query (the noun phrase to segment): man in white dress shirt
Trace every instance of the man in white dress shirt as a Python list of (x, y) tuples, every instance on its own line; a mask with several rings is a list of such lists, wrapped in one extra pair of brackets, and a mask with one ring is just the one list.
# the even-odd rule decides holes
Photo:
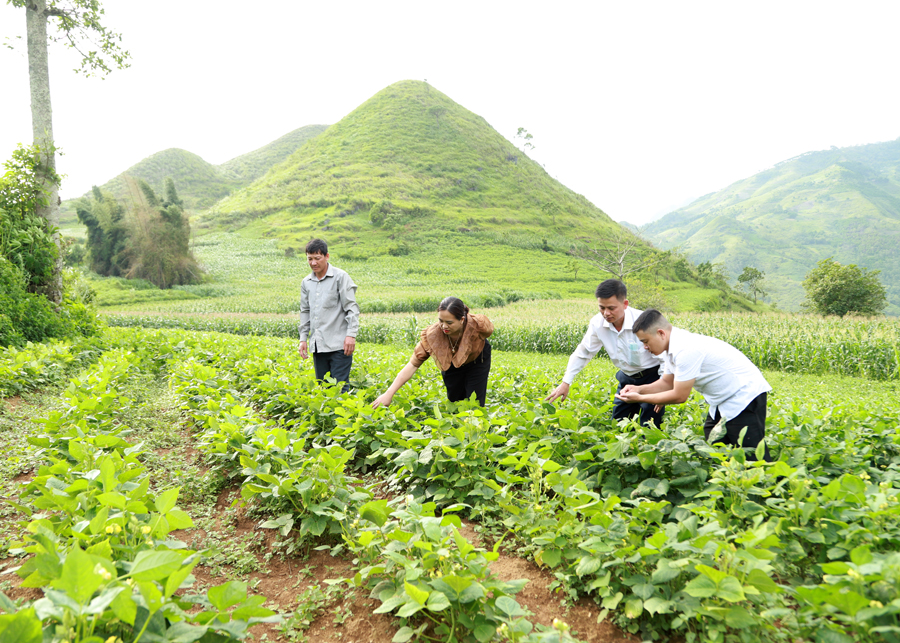
[[(624, 387), (617, 395), (621, 400), (661, 405), (685, 403), (694, 387), (702, 394), (710, 407), (704, 428), (707, 440), (715, 427), (724, 418), (725, 433), (713, 441), (738, 446), (741, 430), (747, 429), (741, 446), (754, 449), (765, 437), (767, 393), (772, 389), (757, 367), (738, 349), (718, 339), (673, 327), (659, 311), (651, 308), (640, 315), (633, 324), (633, 332), (652, 355), (664, 355), (664, 373), (658, 381), (648, 385)], [(764, 459), (771, 460), (767, 446)], [(749, 453), (747, 459), (755, 459), (754, 453)]]
[[(552, 402), (558, 399), (565, 400), (569, 393), (570, 385), (578, 374), (602, 347), (613, 363), (619, 370), (616, 374), (620, 392), (624, 387), (651, 384), (659, 379), (661, 360), (645, 351), (632, 330), (633, 323), (643, 311), (629, 307), (626, 285), (621, 280), (609, 279), (600, 284), (596, 291), (600, 313), (593, 317), (583, 339), (571, 356), (562, 382), (545, 400)], [(652, 421), (657, 427), (662, 423), (663, 407), (651, 403), (631, 402), (615, 397), (612, 413), (614, 419), (629, 418), (640, 414), (640, 423), (645, 426)]]

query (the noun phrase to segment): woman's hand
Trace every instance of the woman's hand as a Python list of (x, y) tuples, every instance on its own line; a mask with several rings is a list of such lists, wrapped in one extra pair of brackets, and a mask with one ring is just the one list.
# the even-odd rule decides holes
[(392, 400), (393, 395), (386, 392), (377, 398), (375, 400), (371, 405), (374, 410), (381, 406), (389, 406)]

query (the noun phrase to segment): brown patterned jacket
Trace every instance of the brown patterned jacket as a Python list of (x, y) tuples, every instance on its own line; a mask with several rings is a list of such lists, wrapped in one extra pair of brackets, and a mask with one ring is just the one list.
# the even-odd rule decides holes
[(474, 361), (481, 355), (485, 341), (493, 332), (493, 325), (486, 315), (469, 313), (456, 352), (452, 353), (449, 338), (442, 330), (439, 323), (432, 324), (422, 331), (420, 341), (415, 348), (413, 355), (410, 360), (411, 364), (418, 368), (430, 357), (434, 357), (439, 366), (441, 371), (446, 371), (452, 366), (460, 367)]

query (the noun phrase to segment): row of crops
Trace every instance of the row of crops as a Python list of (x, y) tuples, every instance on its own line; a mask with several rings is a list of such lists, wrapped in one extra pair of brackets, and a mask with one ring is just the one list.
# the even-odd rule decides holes
[[(560, 374), (498, 363), (492, 373), (488, 408), (444, 402), (438, 377), (417, 377), (396, 395), (393, 406), (372, 411), (368, 404), (406, 359), (406, 351), (360, 350), (354, 365), (355, 393), (315, 385), (310, 367), (298, 358), (294, 341), (172, 331), (120, 330), (104, 339), (113, 352), (97, 364), (134, 363), (164, 370), (196, 427), (198, 443), (224, 473), (241, 482), (241, 496), (271, 515), (263, 525), (303, 544), (350, 552), (359, 562), (358, 573), (344, 582), (367, 589), (382, 602), (377, 611), (397, 615), (400, 628), (396, 640), (521, 641), (570, 640), (564, 625), (546, 630), (534, 629), (514, 598), (521, 584), (496, 580), (487, 567), (497, 551), (477, 549), (459, 535), (459, 516), (473, 518), (496, 545), (517, 551), (552, 571), (558, 591), (572, 599), (585, 596), (599, 603), (602, 616), (649, 640), (680, 636), (689, 641), (813, 640), (834, 642), (900, 640), (900, 404), (868, 405), (772, 395), (767, 432), (775, 463), (747, 462), (743, 451), (725, 451), (705, 443), (699, 431), (705, 410), (698, 400), (669, 409), (663, 430), (614, 423), (608, 418), (613, 381), (585, 382), (570, 404), (561, 409), (539, 401)], [(94, 430), (90, 422), (75, 419), (35, 446), (47, 450), (48, 467), (74, 467), (70, 441)], [(113, 435), (91, 445), (90, 471), (80, 474), (95, 497), (110, 493), (96, 475), (100, 458), (126, 459), (128, 449)], [(74, 535), (56, 551), (85, 550), (107, 535), (97, 516), (102, 500), (88, 517), (69, 519), (68, 534), (90, 534), (90, 543)], [(134, 512), (142, 529), (175, 504), (141, 499), (148, 512)], [(134, 554), (104, 569), (117, 582), (134, 572)], [(43, 469), (28, 489), (69, 489), (75, 482), (52, 483)], [(128, 593), (140, 610), (152, 605), (137, 586)], [(90, 606), (102, 590), (89, 584), (78, 596)], [(380, 481), (377, 489), (361, 484), (361, 476)], [(56, 617), (49, 612), (34, 612), (46, 624)], [(151, 581), (164, 596), (169, 582)], [(15, 377), (14, 368), (0, 369), (5, 378)], [(176, 569), (192, 564), (189, 553)], [(155, 537), (153, 552), (165, 546)]]
[(99, 643), (106, 641), (215, 641), (243, 639), (252, 624), (280, 619), (272, 610), (262, 607), (265, 597), (248, 595), (247, 583), (234, 581), (198, 593), (190, 591), (195, 581), (192, 571), (202, 557), (173, 536), (173, 532), (194, 526), (190, 516), (177, 506), (180, 488), (154, 488), (143, 461), (144, 448), (125, 439), (129, 429), (118, 422), (118, 414), (132, 402), (120, 392), (127, 381), (148, 370), (158, 370), (159, 361), (148, 354), (115, 348), (99, 340), (87, 340), (71, 345), (31, 346), (24, 351), (8, 350), (0, 361), (0, 390), (19, 392), (58, 381), (59, 374), (77, 363), (94, 365), (69, 381), (60, 408), (37, 420), (43, 430), (29, 439), (40, 464), (13, 504), (23, 515), (21, 539), (8, 550), (23, 563), (3, 573), (17, 572), (22, 587), (42, 589), (43, 598), (19, 605), (0, 592), (0, 642), (33, 643), (64, 641)]
[[(717, 337), (737, 347), (760, 368), (797, 373), (814, 374), (830, 373), (883, 380), (900, 380), (900, 325), (895, 321), (883, 319), (825, 319), (813, 316), (710, 314), (682, 314), (673, 316), (672, 322), (693, 332)], [(125, 327), (169, 328), (297, 338), (297, 318), (171, 316), (149, 315), (107, 315), (110, 326)], [(587, 325), (587, 318), (581, 322), (535, 323), (499, 322), (490, 341), (495, 349), (550, 354), (570, 354), (581, 340)], [(372, 317), (363, 315), (358, 338), (361, 342), (379, 344), (392, 343), (412, 345), (418, 338), (418, 332), (433, 320), (432, 316)]]

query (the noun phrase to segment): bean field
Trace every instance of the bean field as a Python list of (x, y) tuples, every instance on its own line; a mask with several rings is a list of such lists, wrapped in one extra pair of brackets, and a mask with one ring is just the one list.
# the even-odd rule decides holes
[[(414, 324), (405, 317), (378, 317), (369, 322), (393, 329), (383, 340), (358, 345), (349, 394), (315, 382), (310, 364), (299, 359), (295, 340), (253, 331), (244, 336), (186, 329), (111, 328), (100, 338), (6, 350), (0, 356), (5, 495), (2, 518), (2, 639), (75, 641), (312, 640), (473, 641), (893, 641), (900, 635), (900, 397), (896, 380), (896, 325), (858, 320), (833, 325), (792, 317), (766, 319), (764, 324), (723, 317), (683, 316), (676, 323), (732, 341), (761, 364), (772, 387), (766, 435), (775, 462), (751, 462), (743, 451), (705, 443), (701, 429), (706, 410), (699, 397), (667, 410), (664, 426), (647, 428), (608, 417), (615, 385), (610, 362), (598, 357), (579, 377), (568, 402), (555, 406), (541, 401), (563, 375), (567, 349), (542, 350), (504, 338), (500, 315), (487, 407), (446, 401), (436, 367), (427, 363), (387, 409), (369, 406), (408, 358)], [(539, 609), (528, 596), (538, 578), (552, 598)], [(520, 560), (523, 578), (500, 574), (497, 562)], [(822, 353), (805, 338), (828, 338), (833, 363)], [(280, 564), (295, 589), (270, 582)], [(509, 338), (530, 324), (509, 318)], [(232, 532), (221, 520), (239, 510)], [(586, 324), (570, 321), (576, 342)], [(794, 345), (795, 359), (774, 356)], [(870, 342), (886, 352), (865, 351)]]

